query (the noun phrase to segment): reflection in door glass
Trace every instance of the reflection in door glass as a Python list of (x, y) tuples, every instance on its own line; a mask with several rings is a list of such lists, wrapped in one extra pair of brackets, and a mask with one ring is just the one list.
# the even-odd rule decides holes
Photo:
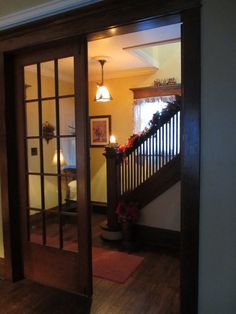
[(70, 57), (66, 58), (58, 59), (58, 66), (59, 86), (59, 94), (60, 96), (65, 95), (73, 95), (74, 93), (74, 57)]
[(43, 140), (43, 157), (44, 173), (52, 173), (56, 174), (57, 172), (57, 164), (55, 161), (55, 154), (57, 154), (57, 143), (55, 138), (49, 141)]
[(38, 91), (37, 72), (37, 65), (35, 64), (33, 65), (25, 66), (24, 69), (24, 82), (25, 94), (25, 98), (26, 100), (37, 99), (38, 97)]
[(62, 216), (63, 234), (63, 249), (65, 250), (77, 252), (78, 250), (78, 237), (77, 220), (77, 216), (75, 215), (64, 215)]
[(34, 243), (41, 244), (43, 243), (43, 229), (42, 220), (43, 222), (42, 216), (42, 212), (34, 210), (30, 210), (29, 213), (29, 223), (30, 237), (30, 241)]
[(26, 103), (26, 122), (27, 136), (39, 136), (39, 123), (38, 106), (38, 102), (30, 102)]
[(59, 105), (60, 117), (60, 134), (63, 135), (75, 135), (75, 112), (74, 101), (74, 97), (70, 97), (68, 98), (64, 98), (60, 99)]
[(56, 176), (44, 176), (44, 186), (45, 204), (45, 209), (50, 209), (58, 207), (59, 204), (58, 199), (58, 177)]
[[(47, 141), (54, 136), (55, 136), (57, 131), (56, 126), (56, 109), (55, 100), (44, 100), (46, 101), (42, 101), (42, 119), (43, 135), (44, 137)], [(47, 137), (46, 135), (48, 135), (48, 139)]]
[(41, 76), (41, 94), (42, 98), (53, 97), (55, 97), (55, 78), (54, 61), (47, 61), (49, 62), (44, 62), (40, 64)]
[(56, 208), (54, 209), (50, 209), (46, 211), (45, 215), (46, 235), (46, 245), (52, 247), (59, 248), (60, 246), (60, 232), (59, 225), (60, 227), (59, 221), (59, 217), (57, 209)]
[(28, 159), (28, 172), (40, 173), (40, 146), (39, 139), (28, 139), (27, 141)]
[(28, 176), (28, 180), (29, 206), (30, 208), (39, 209), (43, 208), (42, 207), (41, 196), (41, 177), (38, 175), (30, 175)]

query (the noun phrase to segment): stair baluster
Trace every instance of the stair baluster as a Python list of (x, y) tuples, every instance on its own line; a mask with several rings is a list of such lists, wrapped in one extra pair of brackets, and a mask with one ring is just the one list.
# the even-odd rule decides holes
[[(147, 183), (153, 181), (153, 177), (157, 175), (157, 173), (164, 173), (164, 168), (166, 168), (168, 179), (174, 184), (180, 178), (180, 160), (179, 156), (180, 152), (180, 109), (178, 105), (174, 108), (172, 107), (170, 111), (161, 117), (157, 124), (148, 135), (132, 147), (125, 151), (125, 154), (120, 153), (119, 151), (111, 147), (107, 147), (104, 156), (106, 157), (107, 165), (107, 183), (108, 221), (107, 223), (108, 227), (116, 229), (118, 227), (115, 211), (116, 206), (120, 198), (131, 199), (132, 201), (132, 192), (135, 197), (141, 198), (140, 193), (142, 185), (146, 185), (146, 190), (148, 190)], [(173, 172), (173, 179), (171, 176), (170, 171), (171, 165), (179, 168)], [(154, 195), (155, 190), (150, 194)], [(164, 191), (161, 186), (160, 191)]]

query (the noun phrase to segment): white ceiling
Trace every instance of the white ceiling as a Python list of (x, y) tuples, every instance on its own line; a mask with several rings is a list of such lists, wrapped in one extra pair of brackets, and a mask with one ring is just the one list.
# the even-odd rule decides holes
[[(101, 81), (101, 68), (99, 62), (93, 59), (94, 57), (101, 56), (106, 56), (108, 59), (104, 67), (104, 79), (140, 75), (155, 73), (159, 68), (162, 69), (162, 62), (165, 58), (166, 48), (167, 44), (170, 47), (169, 51), (175, 53), (174, 45), (180, 45), (180, 24), (177, 24), (168, 26), (132, 33), (121, 35), (111, 37), (94, 41), (88, 42), (88, 64), (89, 80), (94, 81)], [(65, 81), (71, 82), (73, 77), (73, 58), (59, 59), (59, 68), (60, 78)], [(48, 62), (44, 64), (42, 71), (43, 75), (52, 76), (54, 72), (53, 67), (53, 62)], [(28, 67), (28, 71), (34, 71), (33, 67)], [(114, 28), (114, 35), (116, 30)]]
[[(162, 45), (166, 44), (170, 45), (172, 44), (171, 40), (180, 38), (180, 24), (173, 25), (122, 35), (115, 36), (90, 42), (88, 44), (88, 54), (89, 76), (90, 80), (99, 80), (101, 76), (100, 64), (92, 57), (101, 56), (108, 56), (109, 58), (107, 62), (104, 66), (105, 79), (108, 78), (121, 77), (150, 72), (156, 71), (161, 65), (157, 55), (160, 55), (162, 51)], [(163, 43), (163, 41), (171, 41), (169, 42)]]

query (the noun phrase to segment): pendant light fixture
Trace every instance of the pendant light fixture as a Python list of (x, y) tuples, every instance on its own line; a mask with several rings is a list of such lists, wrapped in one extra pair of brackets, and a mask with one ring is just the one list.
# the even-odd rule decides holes
[(104, 84), (104, 79), (103, 68), (106, 61), (106, 59), (104, 58), (102, 59), (101, 59), (96, 60), (100, 63), (102, 71), (102, 78), (101, 83), (98, 83), (97, 86), (98, 88), (96, 94), (95, 101), (100, 102), (107, 102), (112, 100), (112, 98), (107, 87)]

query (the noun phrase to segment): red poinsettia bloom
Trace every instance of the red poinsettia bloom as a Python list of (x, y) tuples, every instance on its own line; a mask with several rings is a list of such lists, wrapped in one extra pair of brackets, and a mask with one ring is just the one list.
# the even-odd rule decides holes
[(138, 218), (139, 211), (138, 206), (138, 204), (134, 202), (129, 202), (127, 203), (121, 200), (117, 206), (115, 211), (118, 216), (119, 220), (121, 221), (134, 220)]
[(129, 139), (126, 146), (129, 148), (132, 148), (135, 142), (139, 136), (138, 134), (133, 134)]
[(119, 151), (119, 152), (123, 153), (125, 151), (126, 147), (125, 145), (120, 145), (118, 149)]

